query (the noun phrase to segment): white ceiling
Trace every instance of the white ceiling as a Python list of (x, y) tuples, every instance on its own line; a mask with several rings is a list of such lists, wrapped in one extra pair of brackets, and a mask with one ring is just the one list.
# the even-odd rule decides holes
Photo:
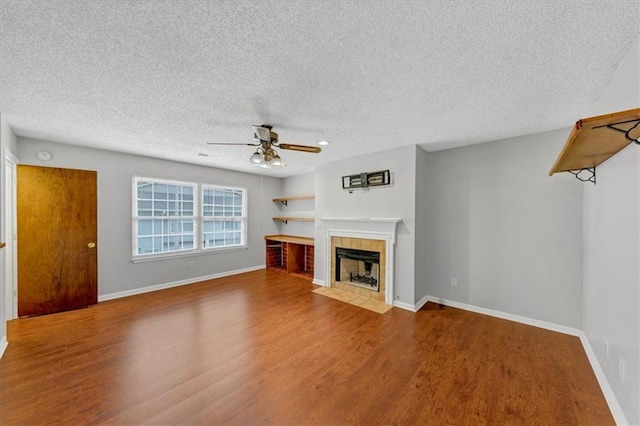
[(111, 0), (1, 0), (0, 5), (0, 107), (18, 135), (258, 173), (248, 162), (250, 146), (207, 147), (206, 142), (252, 142), (252, 124), (272, 123), (284, 143), (315, 144), (324, 138), (332, 143), (319, 154), (280, 152), (288, 165), (283, 171), (266, 171), (275, 177), (311, 172), (315, 164), (418, 143), (429, 151), (566, 127), (590, 113), (590, 109), (640, 32), (640, 1), (256, 1), (247, 2)]

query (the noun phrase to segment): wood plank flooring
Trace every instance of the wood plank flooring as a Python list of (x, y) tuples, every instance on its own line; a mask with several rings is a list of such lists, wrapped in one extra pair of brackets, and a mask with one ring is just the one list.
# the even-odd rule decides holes
[(9, 322), (9, 346), (0, 362), (0, 424), (356, 424), (615, 424), (578, 338), (494, 318), (428, 303), (418, 314), (395, 308), (382, 315), (312, 293), (313, 284), (277, 270), (268, 269), (102, 303), (85, 309)]

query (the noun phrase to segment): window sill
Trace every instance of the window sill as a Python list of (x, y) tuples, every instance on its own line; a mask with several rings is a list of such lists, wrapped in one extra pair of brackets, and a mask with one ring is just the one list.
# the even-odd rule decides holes
[(224, 253), (249, 250), (247, 244), (242, 246), (238, 246), (218, 248), (214, 248), (174, 253), (167, 253), (154, 255), (138, 256), (134, 256), (130, 259), (132, 263), (142, 263), (165, 260), (207, 255), (214, 255), (220, 253)]

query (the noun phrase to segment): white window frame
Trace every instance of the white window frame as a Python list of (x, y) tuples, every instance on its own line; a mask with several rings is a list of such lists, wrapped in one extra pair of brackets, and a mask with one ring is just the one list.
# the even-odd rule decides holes
[[(248, 221), (248, 209), (247, 205), (248, 193), (247, 188), (173, 180), (143, 176), (132, 176), (132, 262), (136, 263), (173, 258), (188, 257), (199, 255), (212, 254), (219, 252), (227, 252), (247, 249)], [(142, 181), (171, 185), (184, 185), (193, 186), (194, 190), (193, 202), (194, 214), (194, 249), (158, 253), (138, 254), (138, 219), (155, 218), (151, 216), (138, 216), (138, 197), (137, 184)], [(203, 225), (205, 220), (215, 219), (211, 216), (204, 217), (203, 206), (204, 188), (226, 190), (241, 191), (243, 199), (242, 208), (242, 216), (232, 218), (241, 222), (241, 245), (211, 247), (203, 248)]]
[[(247, 203), (247, 192), (246, 188), (207, 184), (200, 184), (199, 198), (200, 204), (200, 208), (199, 213), (202, 215), (199, 222), (200, 226), (200, 249), (205, 252), (235, 249), (239, 248), (243, 248), (247, 246), (247, 226), (248, 222)], [(212, 216), (204, 216), (204, 189), (232, 191), (240, 191), (242, 194), (242, 216), (237, 216), (218, 217)], [(233, 245), (213, 247), (204, 247), (204, 225), (205, 221), (230, 221), (236, 221), (241, 223), (241, 243)]]

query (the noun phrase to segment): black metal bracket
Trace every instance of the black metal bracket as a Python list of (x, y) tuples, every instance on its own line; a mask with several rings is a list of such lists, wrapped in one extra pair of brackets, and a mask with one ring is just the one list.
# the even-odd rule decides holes
[[(610, 124), (594, 127), (593, 129), (601, 128), (605, 127), (612, 130), (623, 133), (625, 134), (625, 138), (630, 142), (640, 145), (640, 138), (633, 139), (630, 134), (636, 127), (640, 126), (640, 119), (629, 120)], [(614, 126), (624, 124), (633, 123), (633, 122), (637, 123), (628, 130), (621, 129)]]
[(591, 168), (586, 168), (575, 170), (567, 170), (572, 174), (579, 180), (583, 182), (592, 182), (595, 186), (596, 182), (596, 166)]
[(288, 205), (288, 201), (286, 200), (281, 200), (282, 205), (286, 206)]

